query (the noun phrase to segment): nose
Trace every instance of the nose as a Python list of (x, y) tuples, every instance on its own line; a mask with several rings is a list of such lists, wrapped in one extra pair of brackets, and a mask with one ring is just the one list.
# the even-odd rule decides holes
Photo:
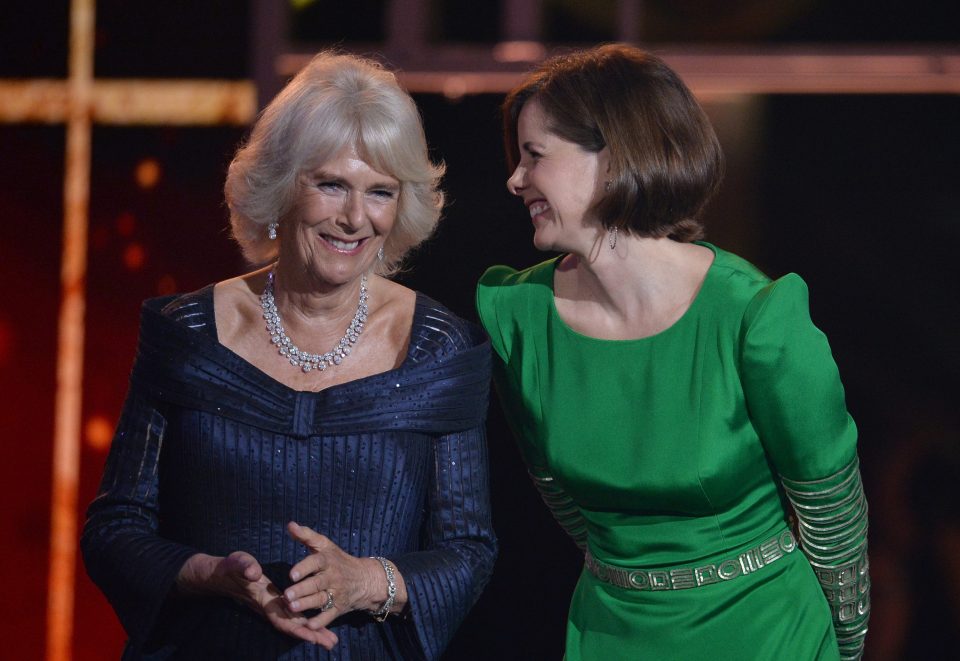
[(341, 226), (353, 230), (359, 229), (362, 225), (364, 213), (364, 203), (362, 191), (351, 191), (345, 196), (341, 213)]
[(522, 194), (522, 190), (526, 187), (526, 170), (522, 165), (518, 165), (512, 174), (508, 179), (506, 183), (509, 192), (518, 196)]

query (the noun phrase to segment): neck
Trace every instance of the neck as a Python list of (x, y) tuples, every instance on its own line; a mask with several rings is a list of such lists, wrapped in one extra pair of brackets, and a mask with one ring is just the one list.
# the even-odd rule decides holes
[[(267, 329), (271, 336), (271, 340), (278, 348), (279, 353), (284, 356), (295, 366), (307, 372), (317, 369), (323, 371), (328, 366), (339, 365), (352, 352), (352, 346), (358, 340), (367, 319), (368, 308), (367, 303), (366, 275), (361, 276), (360, 280), (358, 305), (348, 328), (331, 349), (322, 353), (311, 346), (299, 344), (290, 337), (286, 328), (298, 323), (311, 340), (329, 336), (334, 320), (334, 316), (326, 315), (321, 324), (306, 318), (292, 320), (285, 324), (280, 316), (278, 303), (276, 299), (276, 272), (271, 268), (262, 294), (260, 298)], [(290, 311), (297, 311), (292, 306)], [(339, 310), (335, 316), (339, 316)]]
[(280, 259), (274, 267), (274, 291), (277, 307), (285, 318), (289, 317), (291, 323), (334, 321), (352, 317), (357, 308), (360, 292), (361, 277), (341, 283), (333, 283), (318, 279), (305, 268), (296, 266), (290, 267)]
[(614, 250), (609, 247), (605, 236), (585, 255), (571, 254), (564, 258), (562, 268), (573, 272), (576, 288), (582, 296), (586, 296), (612, 311), (618, 311), (628, 317), (631, 311), (648, 307), (657, 301), (661, 294), (682, 271), (688, 246), (665, 238), (657, 239), (630, 236), (620, 231)]

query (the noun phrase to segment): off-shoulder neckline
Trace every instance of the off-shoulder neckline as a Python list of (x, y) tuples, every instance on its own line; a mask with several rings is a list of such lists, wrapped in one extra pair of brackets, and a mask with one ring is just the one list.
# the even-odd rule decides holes
[(397, 377), (414, 365), (413, 354), (416, 349), (414, 339), (415, 329), (425, 327), (425, 320), (431, 307), (441, 305), (418, 290), (414, 290), (416, 296), (413, 316), (410, 329), (410, 339), (403, 361), (395, 368), (326, 387), (319, 390), (301, 390), (287, 385), (268, 374), (219, 341), (216, 326), (213, 284), (204, 287), (196, 292), (203, 302), (205, 311), (210, 317), (213, 333), (202, 332), (183, 326), (186, 330), (194, 333), (210, 345), (211, 350), (217, 353), (230, 368), (243, 374), (246, 378), (274, 391), (294, 396), (328, 396), (341, 391), (350, 391), (380, 381), (389, 381)]

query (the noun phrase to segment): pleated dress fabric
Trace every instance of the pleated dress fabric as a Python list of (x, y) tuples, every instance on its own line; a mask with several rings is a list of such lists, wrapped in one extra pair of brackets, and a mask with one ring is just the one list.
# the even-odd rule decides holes
[[(810, 320), (806, 284), (793, 273), (773, 282), (749, 263), (706, 242), (716, 256), (692, 305), (676, 323), (654, 336), (633, 340), (602, 340), (578, 334), (561, 319), (554, 304), (553, 280), (559, 257), (520, 272), (499, 265), (486, 271), (477, 292), (478, 312), (495, 348), (494, 380), (524, 457), (534, 475), (548, 475), (572, 501), (586, 530), (586, 548), (595, 559), (619, 568), (654, 570), (689, 569), (721, 563), (784, 533), (789, 525), (779, 475), (807, 481), (836, 473), (856, 456), (856, 428), (846, 410), (843, 389), (826, 339)], [(566, 660), (831, 660), (839, 658), (830, 609), (810, 564), (798, 550), (749, 574), (688, 589), (636, 590), (601, 581), (585, 567), (571, 599), (566, 640)]]
[[(437, 659), (490, 577), (497, 545), (490, 519), (485, 429), (491, 354), (481, 331), (418, 293), (409, 350), (400, 368), (315, 392), (297, 392), (277, 382), (217, 342), (212, 291), (211, 285), (191, 295), (147, 301), (142, 310), (139, 346), (126, 401), (96, 500), (90, 505), (81, 543), (87, 570), (114, 607), (129, 636), (123, 659)], [(305, 548), (288, 537), (285, 526), (291, 519), (315, 529), (355, 557), (383, 556), (395, 563), (405, 581), (410, 599), (406, 613), (380, 624), (364, 613), (347, 614), (330, 625), (341, 642), (331, 651), (280, 634), (250, 609), (225, 598), (179, 596), (172, 583), (184, 561), (196, 552), (223, 556), (240, 549), (252, 554), (281, 589), (290, 567), (308, 554)]]

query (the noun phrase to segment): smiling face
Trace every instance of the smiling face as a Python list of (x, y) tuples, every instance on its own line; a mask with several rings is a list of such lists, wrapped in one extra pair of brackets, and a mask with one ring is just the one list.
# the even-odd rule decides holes
[(517, 132), (521, 159), (507, 183), (510, 192), (520, 197), (528, 208), (535, 229), (534, 244), (540, 250), (566, 251), (584, 255), (589, 252), (603, 228), (590, 212), (602, 188), (602, 177), (606, 171), (607, 151), (591, 152), (552, 133), (549, 129), (548, 119), (537, 99), (531, 99), (523, 107), (518, 118)]
[(371, 269), (378, 252), (394, 225), (397, 214), (400, 183), (396, 178), (376, 171), (361, 158), (354, 147), (348, 145), (325, 163), (302, 174), (298, 186), (297, 199), (291, 211), (280, 225), (280, 261), (301, 266), (306, 276), (319, 288), (334, 287), (352, 282)]

